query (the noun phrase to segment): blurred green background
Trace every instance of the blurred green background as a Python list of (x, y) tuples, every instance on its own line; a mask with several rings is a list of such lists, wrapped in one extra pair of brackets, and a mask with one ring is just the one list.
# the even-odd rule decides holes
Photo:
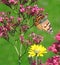
[[(46, 32), (38, 30), (36, 27), (32, 27), (26, 34), (29, 34), (30, 32), (34, 32), (38, 34), (40, 34), (44, 36), (44, 41), (42, 42), (42, 46), (43, 44), (47, 49), (48, 47), (48, 46), (52, 44), (54, 41), (55, 43), (54, 37), (60, 30), (60, 0), (38, 0), (37, 4), (38, 4), (39, 7), (41, 7), (45, 8), (45, 12), (49, 13), (48, 14), (48, 18), (50, 22), (53, 29), (53, 34), (49, 34)], [(12, 48), (14, 47), (10, 45), (6, 40), (2, 39), (0, 39), (0, 65), (18, 65), (18, 57), (16, 53), (14, 48)], [(7, 6), (3, 4), (0, 4), (0, 11), (13, 11)], [(41, 57), (42, 61), (45, 62), (47, 58), (54, 56), (53, 55), (53, 53), (52, 52), (48, 52), (47, 55), (46, 53), (44, 57)], [(29, 65), (28, 62), (27, 55), (25, 54), (22, 59), (22, 64), (20, 65)], [(15, 15), (13, 12), (12, 13), (12, 15)], [(13, 44), (13, 41), (12, 42)]]

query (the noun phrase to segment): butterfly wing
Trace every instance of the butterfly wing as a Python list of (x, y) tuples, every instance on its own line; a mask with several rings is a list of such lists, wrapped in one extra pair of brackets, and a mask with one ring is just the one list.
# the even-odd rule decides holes
[(36, 26), (38, 29), (43, 30), (42, 27), (42, 25), (40, 24)]
[(42, 28), (42, 29), (48, 32), (48, 33), (52, 33), (53, 31), (50, 23), (48, 19), (46, 19), (42, 24), (41, 22)]
[(35, 26), (40, 30), (42, 30), (42, 26), (39, 22), (35, 22)]
[(45, 16), (43, 15), (39, 16), (41, 15), (37, 16), (35, 20), (35, 24), (38, 29), (47, 31), (48, 33), (52, 33), (53, 31), (50, 23), (49, 20), (48, 21), (46, 14)]
[(42, 26), (40, 20), (41, 22), (42, 17), (43, 17), (45, 16), (38, 15), (35, 19), (35, 25), (38, 29), (42, 30)]

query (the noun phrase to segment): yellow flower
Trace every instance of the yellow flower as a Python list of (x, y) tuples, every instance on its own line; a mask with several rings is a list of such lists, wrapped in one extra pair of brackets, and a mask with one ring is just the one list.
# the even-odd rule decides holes
[(35, 44), (31, 46), (29, 51), (28, 54), (29, 52), (29, 57), (39, 56), (43, 56), (44, 53), (47, 53), (47, 51), (45, 47), (41, 45), (37, 45)]

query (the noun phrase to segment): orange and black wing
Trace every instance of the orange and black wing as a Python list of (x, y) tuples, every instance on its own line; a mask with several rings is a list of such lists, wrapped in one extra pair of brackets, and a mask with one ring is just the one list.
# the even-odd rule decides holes
[(53, 31), (50, 23), (48, 19), (47, 19), (40, 25), (42, 25), (42, 29), (48, 32), (48, 33), (52, 33)]
[(41, 15), (39, 16), (37, 16), (35, 20), (35, 24), (38, 29), (47, 31), (48, 33), (52, 33), (53, 31), (50, 23), (48, 19), (47, 20), (47, 16)]

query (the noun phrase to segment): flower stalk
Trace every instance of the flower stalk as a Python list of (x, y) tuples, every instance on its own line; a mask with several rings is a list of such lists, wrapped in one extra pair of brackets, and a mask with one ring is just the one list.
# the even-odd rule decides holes
[(16, 46), (14, 44), (14, 47), (18, 56), (19, 56), (19, 52)]
[(38, 57), (36, 55), (36, 65), (38, 65)]
[(22, 51), (22, 43), (20, 46), (19, 52), (20, 50), (19, 55), (19, 65), (21, 65), (21, 61)]
[(20, 57), (22, 54), (22, 43), (20, 46)]

